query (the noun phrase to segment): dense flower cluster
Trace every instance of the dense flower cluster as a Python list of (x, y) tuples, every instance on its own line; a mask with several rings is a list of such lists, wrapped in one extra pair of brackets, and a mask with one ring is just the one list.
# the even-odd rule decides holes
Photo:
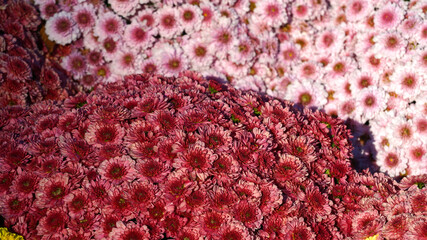
[(0, 111), (0, 214), (5, 218), (6, 226), (28, 239), (159, 239), (167, 237), (178, 239), (320, 239), (364, 239), (372, 236), (378, 239), (425, 239), (427, 228), (426, 189), (427, 175), (408, 177), (398, 183), (383, 174), (358, 173), (351, 169), (349, 160), (351, 153), (350, 133), (341, 120), (332, 118), (324, 113), (307, 109), (300, 110), (290, 103), (251, 91), (236, 90), (213, 79), (207, 80), (192, 72), (183, 72), (177, 78), (152, 75), (132, 75), (119, 82), (100, 85), (88, 95), (80, 94), (62, 101), (44, 101), (25, 108), (8, 106)]
[[(73, 95), (79, 90), (77, 82), (73, 82), (67, 75), (66, 71), (58, 64), (56, 59), (51, 59), (47, 53), (48, 49), (42, 40), (39, 30), (41, 24), (41, 20), (36, 8), (25, 1), (18, 1), (12, 0), (0, 8), (0, 98), (0, 106), (3, 107), (9, 105), (24, 105), (34, 103), (45, 99), (56, 100), (60, 100), (66, 98), (69, 94)], [(58, 50), (56, 54), (60, 54)]]
[[(72, 47), (73, 51), (62, 59), (62, 65), (77, 79), (98, 79), (106, 82), (117, 81), (127, 74), (142, 73), (158, 73), (168, 76), (177, 76), (181, 70), (194, 70), (205, 76), (214, 76), (227, 79), (234, 87), (265, 92), (273, 96), (297, 102), (305, 106), (325, 109), (327, 113), (344, 119), (351, 118), (345, 123), (352, 129), (355, 164), (358, 169), (369, 167), (373, 170), (380, 170), (393, 177), (401, 175), (417, 175), (427, 172), (427, 147), (426, 138), (427, 120), (426, 83), (427, 29), (426, 13), (427, 5), (424, 1), (314, 0), (281, 0), (277, 1), (235, 0), (220, 1), (194, 0), (164, 0), (160, 1), (136, 0), (109, 0), (107, 5), (102, 1), (83, 0), (75, 1), (36, 0), (42, 16), (47, 21), (46, 32), (52, 41)], [(376, 160), (377, 167), (369, 166)]]

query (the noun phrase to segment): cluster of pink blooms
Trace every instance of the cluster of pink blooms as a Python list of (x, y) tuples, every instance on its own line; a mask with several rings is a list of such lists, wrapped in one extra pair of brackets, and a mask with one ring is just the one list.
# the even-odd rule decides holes
[(251, 91), (241, 91), (220, 83), (215, 79), (208, 80), (193, 72), (183, 72), (177, 77), (166, 77), (148, 74), (127, 76), (124, 80), (98, 85), (89, 95), (82, 93), (61, 101), (43, 101), (27, 107), (8, 106), (0, 110), (0, 211), (5, 220), (6, 226), (27, 239), (164, 239), (168, 238), (197, 240), (208, 239), (302, 239), (364, 239), (371, 236), (377, 239), (427, 239), (427, 175), (405, 177), (400, 183), (381, 173), (358, 173), (350, 168), (351, 149), (350, 133), (341, 120), (307, 108), (299, 109), (290, 103)]
[(159, 1), (137, 0), (109, 0), (107, 5), (104, 1), (84, 0), (36, 0), (42, 16), (46, 21), (46, 31), (50, 39), (56, 43), (71, 46), (73, 51), (62, 59), (62, 64), (77, 80), (86, 78), (109, 82), (117, 81), (127, 74), (142, 73), (157, 73), (167, 76), (177, 76), (183, 70), (199, 71), (203, 76), (213, 76), (228, 80), (233, 86), (244, 90), (251, 89), (296, 102), (308, 107), (324, 109), (326, 113), (348, 120), (345, 124), (352, 129), (354, 150), (355, 166), (360, 169), (368, 167), (375, 161), (378, 169), (394, 177), (402, 175), (417, 175), (427, 172), (427, 119), (426, 78), (424, 73), (427, 69), (427, 5), (426, 1), (346, 0), (225, 0), (167, 0)]
[(39, 14), (34, 6), (24, 1), (9, 1), (5, 7), (1, 7), (0, 12), (0, 106), (3, 107), (9, 105), (25, 105), (38, 102), (44, 99), (57, 100), (65, 99), (69, 95), (74, 95), (78, 90), (78, 82), (74, 82), (67, 76), (67, 72), (54, 60), (50, 59), (47, 54), (48, 50), (45, 45), (38, 31), (41, 21)]

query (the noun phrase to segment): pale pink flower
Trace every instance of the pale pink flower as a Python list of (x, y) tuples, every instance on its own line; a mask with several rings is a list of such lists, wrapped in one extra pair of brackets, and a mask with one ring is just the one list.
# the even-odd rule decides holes
[(86, 73), (87, 69), (87, 63), (85, 57), (80, 54), (79, 52), (75, 51), (63, 58), (63, 62), (62, 63), (63, 67), (67, 70), (77, 79), (81, 77)]
[(46, 21), (46, 33), (50, 40), (62, 45), (65, 45), (70, 43), (77, 39), (80, 35), (79, 29), (77, 25), (74, 21), (72, 17), (71, 13), (66, 12), (62, 11), (62, 12), (57, 13)]
[(407, 42), (406, 41), (401, 35), (399, 32), (386, 32), (374, 37), (373, 40), (375, 43), (374, 47), (375, 55), (376, 57), (381, 58), (383, 57), (395, 60), (402, 57), (405, 54)]
[(375, 86), (371, 86), (360, 91), (356, 96), (356, 115), (360, 122), (364, 122), (373, 118), (381, 111), (382, 111), (386, 108), (386, 104), (389, 96), (385, 93), (382, 89)]
[(341, 51), (343, 47), (344, 39), (345, 35), (342, 29), (338, 28), (334, 29), (326, 29), (321, 32), (318, 36), (315, 41), (315, 45), (318, 51), (322, 53), (331, 54), (336, 54), (340, 52)]
[(120, 39), (123, 32), (124, 27), (124, 23), (122, 19), (118, 16), (112, 12), (106, 12), (99, 16), (96, 22), (94, 29), (94, 35), (98, 37), (100, 41), (110, 38), (114, 40), (116, 40)]
[(297, 46), (289, 42), (285, 42), (280, 44), (279, 60), (283, 61), (286, 63), (292, 63), (297, 61), (298, 59), (299, 61), (299, 51)]
[(420, 44), (424, 44), (423, 45), (427, 44), (427, 23), (423, 23), (422, 25), (421, 23), (417, 30), (415, 37), (416, 41)]
[(400, 7), (393, 3), (389, 3), (389, 4), (383, 6), (377, 11), (376, 12), (374, 18), (375, 27), (385, 30), (391, 30), (393, 29), (403, 20), (404, 14), (403, 10)]
[(150, 8), (146, 8), (138, 12), (138, 15), (136, 16), (135, 17), (138, 22), (146, 26), (151, 29), (155, 28), (156, 27), (158, 23), (154, 15), (154, 9)]
[(119, 15), (126, 17), (131, 16), (129, 15), (134, 15), (138, 7), (140, 6), (139, 1), (140, 0), (108, 0), (108, 2), (110, 5), (112, 10), (115, 12)]
[(382, 172), (384, 172), (388, 173), (391, 177), (395, 177), (400, 175), (404, 173), (407, 166), (408, 159), (400, 153), (402, 152), (397, 149), (398, 148), (390, 148), (390, 149), (383, 151), (379, 151), (377, 155), (377, 159), (376, 162)]
[(357, 70), (356, 71), (352, 73), (350, 77), (351, 91), (355, 96), (363, 89), (367, 88), (371, 86), (376, 86), (378, 83), (378, 76), (374, 71), (373, 73), (369, 72), (364, 72)]
[(425, 91), (427, 87), (425, 79), (425, 76), (418, 71), (416, 65), (408, 64), (403, 66), (399, 66), (395, 68), (395, 72), (389, 77), (392, 82), (390, 89), (396, 91), (394, 92), (406, 99), (411, 101), (415, 99), (421, 92)]
[(159, 34), (163, 37), (169, 39), (173, 38), (182, 32), (184, 28), (183, 27), (178, 19), (179, 19), (177, 10), (171, 7), (167, 6), (164, 7), (159, 9), (155, 14), (156, 21), (158, 22)]
[(75, 21), (82, 32), (87, 32), (91, 30), (95, 23), (95, 9), (93, 5), (85, 3), (81, 4), (79, 4), (73, 7), (73, 11), (72, 13), (74, 21)]
[(126, 50), (128, 51), (121, 51), (117, 53), (111, 65), (111, 71), (116, 74), (119, 75), (125, 75), (134, 74), (136, 70), (135, 67), (137, 64), (137, 56), (134, 52), (129, 49)]
[(312, 18), (313, 18), (313, 10), (308, 2), (303, 0), (296, 0), (292, 5), (292, 10), (293, 18), (303, 20), (308, 20)]
[(367, 0), (351, 0), (347, 2), (345, 10), (348, 21), (355, 21), (353, 22), (359, 21), (367, 17), (368, 14), (372, 13), (373, 9), (374, 6)]
[(124, 40), (126, 45), (131, 48), (136, 48), (136, 50), (140, 50), (145, 49), (151, 47), (153, 43), (155, 40), (153, 36), (154, 36), (154, 31), (149, 28), (145, 25), (137, 22), (134, 22), (126, 26), (126, 28), (124, 32)]
[(212, 29), (208, 31), (206, 31), (207, 36), (210, 42), (213, 46), (211, 46), (215, 49), (216, 57), (220, 59), (224, 59), (233, 46), (234, 41), (237, 37), (237, 32), (235, 28), (222, 24), (224, 25), (219, 25), (215, 28)]
[(201, 9), (198, 7), (194, 5), (186, 4), (184, 4), (179, 7), (179, 19), (186, 33), (187, 34), (191, 34), (200, 30), (203, 17), (203, 13)]
[(269, 0), (265, 0), (267, 1), (258, 1), (257, 4), (256, 8), (254, 10), (254, 14), (258, 15), (260, 18), (264, 20), (266, 24), (272, 27), (276, 27), (281, 25), (282, 24), (286, 23), (287, 19), (286, 8), (286, 4), (285, 2), (281, 0), (277, 1)]
[(212, 45), (207, 42), (209, 41), (198, 33), (194, 33), (191, 37), (186, 37), (182, 45), (184, 52), (189, 58), (190, 64), (191, 62), (192, 69), (198, 71), (204, 69), (208, 69), (211, 65), (213, 61), (213, 55), (214, 49)]
[(172, 76), (178, 76), (179, 73), (185, 69), (187, 69), (188, 64), (186, 58), (184, 58), (183, 52), (181, 48), (180, 48), (178, 44), (170, 45), (166, 43), (164, 44), (160, 43), (155, 46), (152, 50), (153, 52), (153, 56), (156, 62), (160, 67), (158, 70), (164, 75), (169, 77)]
[(327, 97), (328, 95), (323, 85), (317, 82), (299, 81), (295, 81), (287, 87), (287, 99), (292, 101), (297, 102), (307, 107), (315, 106), (317, 107), (325, 105), (327, 102)]
[(46, 0), (42, 2), (41, 3), (39, 6), (40, 13), (40, 17), (45, 20), (47, 20), (60, 11), (60, 9), (58, 5), (56, 4), (55, 0)]

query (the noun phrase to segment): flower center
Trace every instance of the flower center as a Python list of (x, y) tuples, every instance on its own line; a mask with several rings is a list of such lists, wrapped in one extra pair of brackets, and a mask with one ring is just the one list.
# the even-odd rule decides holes
[(195, 51), (196, 56), (200, 57), (204, 57), (206, 54), (206, 49), (204, 47), (200, 46), (196, 48)]
[(162, 21), (163, 25), (168, 28), (170, 28), (174, 27), (175, 23), (175, 20), (173, 16), (169, 15), (168, 15), (166, 16), (162, 19)]
[(390, 153), (386, 156), (385, 162), (389, 167), (393, 167), (397, 166), (397, 165), (399, 162), (399, 160), (396, 154)]
[(376, 101), (375, 97), (371, 96), (369, 96), (365, 98), (365, 102), (366, 106), (370, 106), (374, 105)]
[(168, 62), (170, 63), (168, 63), (170, 68), (173, 69), (178, 69), (180, 66), (180, 61), (177, 59), (173, 59)]
[(305, 106), (311, 103), (312, 99), (311, 95), (308, 93), (303, 93), (302, 95), (301, 93), (299, 100), (301, 104)]
[(60, 19), (62, 20), (58, 21), (57, 26), (57, 30), (62, 33), (66, 32), (70, 29), (71, 25), (69, 21), (66, 19)]
[(190, 11), (188, 10), (184, 12), (183, 16), (186, 21), (191, 21), (194, 17), (193, 13)]

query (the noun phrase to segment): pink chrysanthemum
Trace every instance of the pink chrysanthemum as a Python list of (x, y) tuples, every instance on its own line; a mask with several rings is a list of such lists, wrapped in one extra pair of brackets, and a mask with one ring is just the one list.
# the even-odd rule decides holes
[(378, 77), (379, 76), (374, 73), (365, 72), (359, 71), (357, 71), (353, 73), (351, 78), (350, 79), (351, 87), (351, 92), (355, 94), (355, 97), (362, 90), (367, 88), (371, 86), (376, 86), (378, 82)]
[[(122, 48), (123, 44), (123, 42), (116, 40), (110, 37), (108, 37), (101, 42), (101, 48), (104, 54), (103, 55), (104, 58), (109, 61), (113, 60), (116, 56), (116, 54), (120, 52)], [(94, 67), (98, 67), (100, 66), (96, 66)]]
[(32, 173), (28, 172), (24, 172), (20, 170), (18, 170), (18, 174), (16, 178), (13, 181), (10, 190), (15, 193), (20, 194), (21, 197), (30, 197), (35, 191), (38, 185), (39, 177), (36, 175)]
[(8, 78), (13, 79), (11, 80), (24, 81), (30, 79), (32, 75), (32, 72), (30, 67), (25, 61), (18, 57), (11, 56), (6, 59), (5, 64), (5, 71), (7, 75)]
[(93, 124), (90, 124), (86, 133), (85, 136), (86, 141), (90, 144), (92, 144), (98, 147), (101, 147), (102, 145), (109, 144), (118, 144), (122, 142), (122, 139), (125, 133), (121, 126), (117, 124), (116, 124), (91, 123)]
[(209, 40), (213, 47), (216, 51), (215, 53), (217, 58), (221, 59), (225, 58), (228, 52), (233, 46), (233, 42), (235, 41), (237, 33), (235, 28), (232, 27), (224, 24), (222, 24), (211, 30), (209, 34)]
[(191, 38), (186, 38), (182, 46), (185, 54), (188, 55), (191, 64), (193, 69), (199, 71), (207, 69), (207, 66), (211, 66), (213, 59), (213, 49), (212, 45), (208, 44), (207, 39), (197, 34), (193, 34)]
[(137, 58), (137, 54), (136, 54), (132, 51), (127, 49), (123, 51), (119, 51), (115, 56), (111, 65), (111, 71), (116, 74), (119, 75), (135, 74), (136, 72)]
[(294, 181), (302, 182), (302, 181), (307, 175), (307, 170), (303, 163), (302, 163), (300, 159), (294, 156), (286, 154), (281, 154), (280, 157), (279, 161), (274, 170), (273, 174), (276, 181), (279, 186), (284, 186), (283, 184), (287, 181), (291, 180)]
[(71, 13), (70, 13), (64, 11), (57, 13), (46, 21), (46, 33), (50, 40), (62, 45), (68, 44), (72, 42), (77, 39), (80, 35), (79, 29), (73, 19)]
[(407, 159), (404, 155), (403, 157), (400, 151), (399, 152), (396, 148), (392, 148), (384, 151), (380, 151), (377, 155), (377, 165), (381, 167), (380, 168), (382, 172), (387, 172), (391, 177), (399, 176), (399, 174), (404, 173), (405, 170), (407, 166)]
[(161, 8), (156, 12), (155, 13), (155, 17), (158, 23), (159, 33), (161, 36), (170, 39), (181, 33), (183, 29), (183, 27), (178, 19), (178, 14), (177, 10), (171, 7), (167, 6)]
[(394, 60), (399, 58), (403, 56), (405, 54), (407, 42), (406, 41), (398, 32), (386, 32), (384, 33), (374, 37), (373, 41), (376, 43), (374, 47), (374, 50), (376, 54), (375, 56), (379, 58), (385, 57), (386, 58)]
[(68, 193), (71, 187), (68, 182), (69, 182), (69, 178), (68, 174), (58, 173), (49, 178), (45, 178), (39, 181), (39, 187), (35, 193), (36, 199), (34, 202), (34, 205), (41, 208), (51, 207), (62, 204), (64, 198)]
[(155, 183), (161, 182), (170, 172), (170, 168), (172, 167), (165, 162), (158, 159), (147, 159), (145, 160), (141, 160), (137, 161), (136, 168), (139, 174), (140, 174), (149, 179)]
[(254, 204), (246, 201), (241, 201), (235, 206), (234, 211), (234, 215), (237, 220), (241, 222), (247, 227), (253, 230), (258, 229), (260, 226), (262, 222), (262, 218), (263, 218), (261, 210)]
[(427, 44), (427, 23), (422, 23), (424, 24), (420, 25), (418, 29), (417, 28), (416, 36), (415, 36), (417, 41), (420, 44)]
[(165, 76), (178, 76), (180, 72), (187, 68), (187, 60), (183, 56), (181, 48), (177, 45), (172, 46), (168, 44), (161, 44), (155, 46), (153, 50), (153, 56), (156, 62), (161, 68), (157, 70), (162, 72)]
[(62, 63), (63, 67), (71, 73), (77, 79), (81, 77), (86, 73), (87, 69), (87, 65), (85, 57), (83, 56), (78, 52), (72, 52), (72, 53), (64, 58)]
[(406, 233), (409, 229), (410, 223), (410, 219), (408, 215), (406, 214), (401, 214), (399, 215), (394, 217), (390, 219), (384, 227), (383, 232), (383, 236), (387, 239), (405, 239), (406, 235)]
[(365, 18), (366, 16), (372, 12), (373, 8), (373, 4), (370, 4), (369, 1), (365, 0), (352, 0), (348, 2), (345, 9), (347, 19), (350, 21), (355, 21), (353, 22), (359, 21)]
[(138, 22), (134, 22), (131, 24), (126, 26), (126, 28), (124, 32), (124, 40), (126, 45), (133, 48), (141, 49), (145, 49), (151, 47), (155, 39), (154, 39), (153, 35), (153, 31), (149, 29), (146, 25), (140, 24)]
[(124, 17), (127, 17), (134, 14), (139, 6), (139, 0), (110, 0), (108, 1), (113, 11), (120, 15)]
[(200, 220), (199, 221), (202, 227), (203, 227), (202, 230), (208, 234), (210, 234), (209, 235), (218, 231), (227, 222), (229, 217), (225, 214), (220, 213), (213, 211), (208, 210), (200, 216)]
[(60, 11), (58, 4), (56, 4), (55, 0), (46, 0), (41, 3), (39, 7), (40, 11), (40, 17), (44, 19), (45, 20), (47, 20), (55, 14)]
[(284, 240), (314, 240), (315, 238), (315, 233), (312, 232), (311, 228), (306, 225), (302, 217), (299, 219), (294, 219), (287, 222), (284, 230), (283, 231), (285, 236)]
[(265, 1), (259, 1), (255, 9), (254, 10), (254, 14), (258, 15), (264, 22), (270, 26), (275, 27), (279, 26), (287, 21), (287, 16), (285, 7), (286, 5), (284, 1), (278, 1), (269, 0)]
[(413, 239), (422, 240), (427, 240), (427, 218), (425, 217), (417, 217), (413, 219), (412, 219), (410, 223), (409, 228), (408, 237)]
[(101, 41), (107, 38), (111, 38), (114, 40), (120, 39), (124, 28), (124, 24), (122, 19), (118, 16), (115, 14), (111, 12), (107, 12), (101, 15), (100, 15), (96, 22), (94, 29), (94, 33)]
[(316, 82), (299, 81), (295, 81), (287, 87), (287, 98), (292, 101), (297, 102), (306, 107), (314, 106), (319, 107), (325, 105), (327, 102), (327, 98), (328, 94), (324, 88), (320, 83)]
[(369, 210), (369, 211), (362, 212), (355, 216), (352, 220), (352, 227), (354, 230), (355, 236), (361, 238), (365, 239), (365, 238), (373, 236), (379, 233), (384, 223), (384, 219), (380, 217), (377, 211), (373, 210)]
[(397, 67), (395, 71), (392, 76), (389, 77), (392, 82), (392, 89), (399, 95), (406, 99), (411, 100), (415, 100), (418, 94), (427, 89), (427, 86), (424, 79), (417, 70), (416, 66), (412, 65), (406, 65), (402, 67)]
[(307, 210), (309, 210), (311, 215), (312, 214), (314, 218), (315, 216), (317, 221), (321, 221), (324, 218), (331, 213), (331, 208), (330, 203), (326, 195), (321, 193), (319, 189), (313, 185), (311, 184), (309, 185), (308, 185), (305, 191), (304, 203), (306, 204)]
[(82, 32), (87, 32), (91, 30), (95, 23), (95, 9), (92, 4), (82, 3), (84, 4), (79, 4), (73, 7), (73, 11), (72, 15), (74, 20)]
[(289, 42), (283, 42), (285, 43), (281, 43), (280, 48), (279, 59), (285, 62), (286, 63), (291, 63), (297, 61), (299, 57), (299, 51), (297, 47), (293, 44)]
[(98, 169), (98, 172), (103, 178), (113, 182), (114, 183), (121, 183), (125, 181), (131, 182), (136, 177), (135, 162), (134, 160), (127, 156), (123, 156), (119, 157), (116, 157), (109, 160), (105, 160), (105, 161), (101, 163)]
[(52, 208), (54, 209), (49, 209), (44, 217), (40, 219), (40, 221), (37, 227), (37, 234), (46, 237), (52, 237), (52, 238), (60, 236), (60, 232), (64, 229), (69, 219), (64, 209), (60, 208)]
[(368, 120), (374, 118), (378, 113), (386, 108), (386, 104), (389, 96), (381, 89), (375, 86), (371, 86), (360, 91), (356, 98), (356, 114), (362, 123)]
[(0, 199), (0, 212), (3, 217), (8, 219), (13, 218), (15, 218), (23, 215), (27, 211), (30, 206), (30, 204), (31, 198), (26, 197), (24, 198), (17, 194), (9, 194)]
[(339, 29), (325, 29), (324, 31), (319, 34), (316, 40), (315, 44), (318, 50), (322, 52), (327, 54), (338, 53), (342, 48), (345, 34)]
[(191, 172), (194, 172), (197, 177), (203, 180), (208, 176), (208, 171), (211, 167), (213, 162), (217, 159), (218, 156), (214, 154), (212, 150), (204, 147), (200, 144), (196, 144), (189, 147), (186, 152), (178, 154), (178, 158), (175, 161), (173, 165), (176, 168), (183, 168), (187, 169)]
[(249, 232), (247, 228), (244, 225), (237, 221), (232, 221), (222, 227), (221, 228), (218, 234), (220, 240), (221, 239), (230, 239), (237, 240), (252, 239), (252, 237)]
[(191, 34), (196, 31), (200, 31), (201, 23), (203, 18), (202, 14), (203, 14), (202, 10), (198, 7), (194, 5), (186, 4), (179, 6), (179, 19), (184, 29), (187, 34)]
[(73, 191), (64, 198), (64, 201), (66, 205), (68, 210), (68, 214), (73, 218), (80, 216), (81, 216), (85, 211), (92, 210), (90, 209), (92, 205), (90, 199), (88, 198), (88, 194), (86, 190), (84, 189), (78, 189)]
[(113, 240), (118, 240), (145, 239), (150, 239), (150, 236), (148, 227), (144, 225), (137, 224), (131, 221), (125, 224), (121, 221), (116, 222), (114, 227), (109, 234), (109, 238)]
[(404, 13), (402, 9), (394, 3), (389, 3), (381, 8), (380, 10), (375, 13), (374, 19), (375, 27), (377, 27), (380, 29), (386, 30), (390, 30), (397, 26), (403, 19), (404, 15)]
[(303, 20), (308, 20), (313, 17), (313, 9), (311, 8), (309, 3), (303, 0), (296, 0), (292, 5), (292, 10), (293, 18)]

